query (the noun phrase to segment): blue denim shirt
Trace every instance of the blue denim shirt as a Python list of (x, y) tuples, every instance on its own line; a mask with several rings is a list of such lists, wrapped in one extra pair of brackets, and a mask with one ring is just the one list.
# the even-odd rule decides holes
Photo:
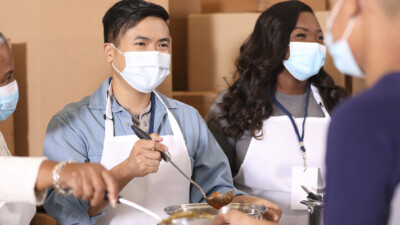
[[(105, 80), (93, 95), (86, 97), (79, 102), (69, 104), (52, 118), (47, 128), (44, 146), (44, 155), (51, 160), (60, 161), (71, 159), (82, 162), (100, 163), (102, 155), (105, 129), (104, 115), (105, 111), (107, 92), (111, 78)], [(208, 196), (214, 192), (225, 192), (234, 188), (230, 169), (227, 158), (208, 129), (206, 124), (195, 108), (168, 98), (160, 94), (166, 105), (178, 122), (185, 140), (191, 163), (192, 179), (202, 187)], [(50, 188), (44, 206), (47, 212), (61, 224), (93, 224), (102, 213), (91, 218), (88, 214), (88, 203), (70, 196), (65, 197), (57, 194)], [(112, 100), (112, 111), (114, 118), (115, 136), (135, 135), (131, 128), (132, 122), (131, 115), (120, 106), (116, 100)], [(166, 109), (159, 99), (155, 97), (154, 132), (160, 135), (171, 135), (172, 133)], [(190, 203), (196, 203), (204, 201), (203, 197), (197, 188), (191, 185), (190, 189)], [(244, 194), (237, 190), (235, 194)]]

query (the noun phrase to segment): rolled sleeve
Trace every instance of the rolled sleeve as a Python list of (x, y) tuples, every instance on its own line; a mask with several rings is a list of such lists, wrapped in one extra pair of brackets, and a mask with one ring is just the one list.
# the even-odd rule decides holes
[(46, 159), (43, 157), (32, 158), (26, 157), (11, 157), (5, 156), (0, 158), (0, 200), (3, 202), (19, 202), (28, 203), (36, 205), (42, 204), (45, 198), (45, 191), (35, 191), (35, 187), (38, 175), (39, 169), (42, 163)]
[(95, 223), (104, 213), (103, 211), (96, 215), (92, 217), (88, 215), (89, 204), (85, 201), (79, 200), (72, 196), (64, 196), (56, 194), (53, 188), (48, 191), (48, 196), (45, 202), (44, 207), (47, 213), (57, 220), (60, 224), (67, 225), (71, 224), (90, 225)]
[[(48, 157), (51, 160), (58, 161), (62, 161), (70, 159), (73, 159), (79, 162), (90, 162), (86, 149), (87, 149), (87, 144), (81, 137), (78, 130), (72, 128), (73, 123), (68, 123), (62, 118), (55, 116), (50, 122), (47, 129), (44, 145), (44, 155)], [(48, 195), (44, 205), (46, 212), (62, 224), (93, 224), (104, 213), (102, 212), (95, 216), (91, 217), (88, 213), (89, 206), (87, 202), (76, 198), (73, 196), (62, 196), (56, 193), (52, 187), (48, 191)]]

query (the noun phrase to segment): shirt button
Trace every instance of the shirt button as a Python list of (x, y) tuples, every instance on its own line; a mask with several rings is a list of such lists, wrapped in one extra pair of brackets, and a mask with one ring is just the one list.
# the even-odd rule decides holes
[(144, 126), (147, 126), (147, 122), (144, 122)]
[(130, 123), (128, 122), (126, 122), (125, 125), (127, 127), (129, 127)]

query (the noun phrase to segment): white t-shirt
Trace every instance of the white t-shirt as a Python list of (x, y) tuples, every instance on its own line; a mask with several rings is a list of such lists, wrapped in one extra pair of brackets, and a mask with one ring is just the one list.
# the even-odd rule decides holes
[(45, 159), (44, 157), (39, 157), (35, 158), (31, 157), (12, 157), (5, 142), (3, 135), (0, 133), (0, 225), (28, 225), (37, 211), (35, 205), (39, 205), (43, 203), (46, 195), (46, 191), (35, 192), (35, 186), (40, 166)]

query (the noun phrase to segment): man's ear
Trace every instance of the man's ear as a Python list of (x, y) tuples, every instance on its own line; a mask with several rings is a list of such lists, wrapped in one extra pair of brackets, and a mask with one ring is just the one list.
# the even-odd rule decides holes
[(105, 57), (107, 62), (110, 63), (113, 61), (114, 51), (115, 53), (113, 46), (112, 48), (111, 43), (104, 43), (104, 51)]

